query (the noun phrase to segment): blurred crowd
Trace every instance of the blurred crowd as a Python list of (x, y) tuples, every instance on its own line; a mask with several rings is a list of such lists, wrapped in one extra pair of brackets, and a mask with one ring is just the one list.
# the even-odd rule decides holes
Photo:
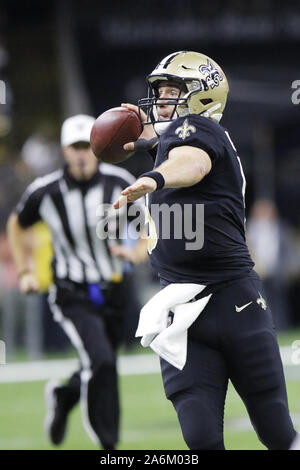
[(278, 330), (285, 330), (289, 328), (300, 324), (300, 315), (298, 311), (298, 302), (294, 300), (293, 290), (299, 288), (300, 274), (300, 235), (299, 230), (294, 229), (282, 219), (275, 204), (272, 200), (264, 199), (259, 199), (253, 203), (247, 225), (247, 231), (248, 245), (253, 259), (255, 263), (255, 268), (263, 280), (266, 293), (272, 308), (275, 324)]

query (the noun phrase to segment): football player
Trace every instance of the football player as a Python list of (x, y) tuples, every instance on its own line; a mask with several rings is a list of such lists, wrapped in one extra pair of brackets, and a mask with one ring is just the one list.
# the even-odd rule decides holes
[[(268, 449), (299, 449), (299, 438), (291, 421), (288, 406), (284, 374), (271, 311), (265, 299), (262, 283), (256, 272), (245, 241), (245, 215), (244, 198), (246, 185), (241, 163), (234, 145), (227, 131), (219, 124), (225, 107), (229, 88), (225, 73), (214, 60), (198, 52), (180, 51), (165, 57), (147, 78), (149, 89), (148, 97), (139, 101), (139, 109), (144, 125), (144, 132), (136, 143), (130, 142), (124, 146), (129, 150), (149, 147), (151, 154), (155, 148), (154, 171), (142, 175), (135, 183), (124, 190), (114, 205), (116, 209), (147, 194), (150, 235), (148, 250), (152, 264), (159, 275), (162, 287), (175, 283), (193, 283), (205, 286), (199, 297), (212, 294), (208, 304), (188, 330), (187, 361), (182, 371), (161, 358), (161, 369), (166, 396), (173, 404), (176, 410), (185, 442), (190, 449), (205, 450), (224, 450), (223, 428), (224, 408), (227, 388), (229, 379), (244, 402), (258, 437)], [(191, 206), (204, 205), (204, 245), (195, 249), (187, 249), (188, 240), (184, 231), (181, 238), (175, 236), (175, 218), (169, 237), (165, 237), (153, 216), (153, 205), (166, 204), (170, 207), (175, 203), (185, 210), (185, 205)], [(195, 210), (189, 218), (190, 224), (198, 229)], [(122, 104), (130, 109), (139, 110), (132, 104)]]

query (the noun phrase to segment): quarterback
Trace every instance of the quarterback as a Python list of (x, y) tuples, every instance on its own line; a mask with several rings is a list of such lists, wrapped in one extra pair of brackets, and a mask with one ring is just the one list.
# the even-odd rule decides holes
[[(223, 427), (224, 409), (227, 386), (230, 379), (243, 401), (259, 439), (270, 450), (300, 449), (300, 440), (290, 419), (283, 369), (271, 312), (259, 277), (256, 272), (245, 241), (245, 178), (236, 149), (227, 131), (219, 124), (224, 110), (229, 89), (225, 74), (215, 61), (203, 54), (189, 51), (179, 51), (164, 58), (147, 78), (149, 89), (148, 97), (139, 101), (139, 108), (145, 128), (139, 140), (124, 145), (129, 151), (146, 146), (154, 156), (154, 170), (144, 174), (133, 184), (124, 190), (114, 205), (115, 209), (146, 194), (148, 202), (149, 242), (148, 251), (152, 265), (159, 275), (162, 291), (173, 284), (183, 287), (199, 286), (199, 293), (191, 302), (206, 298), (210, 300), (188, 329), (186, 361), (182, 370), (161, 357), (161, 370), (166, 395), (176, 410), (184, 439), (190, 450), (224, 450)], [(204, 243), (200, 250), (186, 249), (186, 239), (173, 236), (163, 237), (157, 221), (153, 219), (151, 209), (155, 204), (175, 204), (181, 206), (202, 204), (204, 208)], [(170, 323), (176, 319), (176, 313), (170, 311)], [(137, 111), (137, 107), (130, 104), (123, 105)], [(189, 223), (196, 224), (192, 213)]]

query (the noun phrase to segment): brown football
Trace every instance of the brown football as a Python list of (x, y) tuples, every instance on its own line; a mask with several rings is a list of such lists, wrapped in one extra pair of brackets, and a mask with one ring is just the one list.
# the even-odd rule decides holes
[(91, 147), (97, 159), (104, 162), (113, 164), (121, 162), (132, 156), (133, 152), (129, 152), (123, 149), (123, 145), (129, 142), (136, 141), (142, 132), (142, 125), (139, 116), (133, 111), (123, 107), (117, 107), (108, 110), (101, 114), (95, 121), (91, 131), (90, 140)]

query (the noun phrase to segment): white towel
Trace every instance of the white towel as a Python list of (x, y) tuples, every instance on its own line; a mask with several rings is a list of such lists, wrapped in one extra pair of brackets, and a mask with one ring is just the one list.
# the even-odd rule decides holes
[[(141, 342), (143, 347), (149, 346), (161, 357), (182, 371), (186, 361), (187, 351), (187, 330), (203, 310), (210, 299), (211, 295), (205, 297), (193, 302), (188, 302), (192, 299), (206, 287), (198, 284), (178, 283), (168, 285), (154, 296), (142, 309), (140, 313), (139, 323), (135, 337), (142, 337)], [(174, 314), (173, 323), (168, 327), (168, 317), (171, 310)]]

